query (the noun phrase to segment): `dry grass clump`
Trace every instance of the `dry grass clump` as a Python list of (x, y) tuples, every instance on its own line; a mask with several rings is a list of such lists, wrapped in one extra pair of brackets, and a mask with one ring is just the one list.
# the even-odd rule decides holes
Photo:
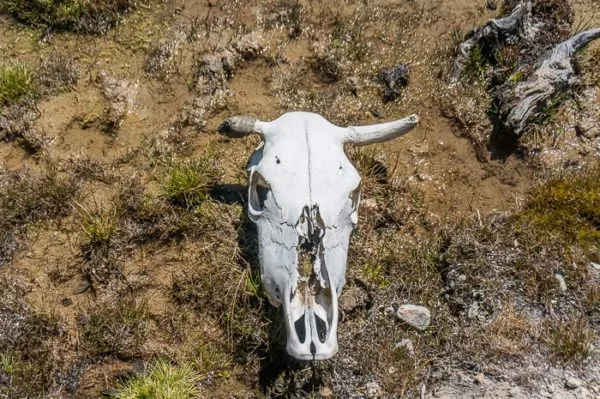
[(198, 397), (200, 392), (198, 386), (199, 377), (189, 364), (183, 364), (175, 365), (163, 360), (158, 360), (152, 367), (151, 371), (145, 374), (139, 375), (121, 384), (116, 391), (111, 397), (118, 399), (145, 399), (149, 398), (162, 399), (192, 399)]
[(171, 289), (172, 297), (176, 303), (188, 305), (197, 311), (204, 318), (214, 320), (225, 332), (227, 340), (227, 349), (233, 353), (238, 362), (247, 362), (253, 360), (257, 351), (262, 352), (270, 345), (269, 332), (270, 318), (276, 311), (268, 306), (266, 300), (262, 295), (259, 280), (250, 269), (239, 264), (241, 255), (238, 250), (231, 251), (238, 245), (228, 241), (223, 231), (204, 238), (210, 242), (210, 249), (203, 250), (192, 258), (187, 272), (175, 275)]
[(119, 22), (124, 14), (131, 11), (139, 2), (131, 0), (102, 0), (98, 1), (84, 0), (2, 0), (0, 4), (0, 11), (11, 15), (21, 22), (37, 27), (43, 27), (61, 31), (71, 31), (85, 33), (102, 34)]
[(148, 304), (144, 301), (127, 294), (122, 294), (117, 297), (97, 302), (79, 316), (79, 325), (81, 336), (81, 348), (92, 357), (105, 356), (114, 356), (120, 359), (128, 359), (142, 354), (142, 346), (146, 340), (149, 320)]
[(299, 0), (277, 0), (277, 1), (265, 4), (266, 8), (265, 12), (266, 16), (264, 22), (267, 29), (280, 29), (286, 31), (289, 38), (294, 39), (298, 38), (302, 33), (303, 29), (303, 7)]
[(573, 316), (561, 322), (548, 322), (546, 327), (545, 340), (551, 353), (553, 359), (565, 364), (580, 364), (588, 358), (591, 354), (595, 343), (599, 337), (585, 317)]
[(58, 376), (63, 370), (63, 365), (56, 362), (56, 358), (69, 347), (63, 342), (66, 338), (66, 329), (58, 317), (33, 309), (24, 301), (23, 297), (27, 291), (23, 283), (16, 279), (4, 276), (0, 278), (0, 291), (2, 295), (0, 299), (0, 394), (9, 397), (38, 397), (55, 391)]
[(38, 74), (37, 79), (42, 91), (46, 95), (54, 95), (71, 89), (78, 82), (78, 72), (75, 63), (71, 58), (58, 54), (49, 56), (42, 61), (38, 70)]
[(51, 169), (40, 175), (34, 175), (30, 172), (24, 171), (20, 173), (0, 171), (0, 265), (10, 262), (19, 245), (19, 238), (29, 224), (65, 216), (71, 211), (71, 201), (76, 198), (79, 191), (79, 183), (71, 176), (61, 175)]

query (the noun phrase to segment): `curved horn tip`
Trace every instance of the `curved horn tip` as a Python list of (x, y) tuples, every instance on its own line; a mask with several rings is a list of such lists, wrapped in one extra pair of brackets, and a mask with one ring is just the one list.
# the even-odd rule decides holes
[(252, 133), (259, 133), (255, 131), (255, 126), (257, 119), (253, 117), (247, 116), (232, 116), (234, 117), (227, 118), (217, 129), (219, 133), (228, 137), (237, 138), (243, 137)]

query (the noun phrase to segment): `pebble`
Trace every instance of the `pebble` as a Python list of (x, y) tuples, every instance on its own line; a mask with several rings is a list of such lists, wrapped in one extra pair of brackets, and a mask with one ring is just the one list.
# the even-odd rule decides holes
[(365, 388), (365, 392), (366, 396), (369, 399), (373, 399), (378, 398), (382, 395), (381, 389), (378, 383), (376, 382), (370, 382), (366, 384)]
[(480, 385), (484, 383), (485, 379), (485, 377), (483, 373), (478, 373), (474, 378), (474, 382)]
[(569, 377), (571, 378), (567, 378), (565, 382), (565, 387), (569, 389), (576, 389), (582, 386), (583, 382), (580, 380), (574, 377)]
[(409, 304), (405, 304), (400, 306), (397, 311), (396, 316), (414, 328), (422, 331), (426, 329), (430, 324), (431, 316), (430, 312), (427, 308), (422, 306)]
[(563, 293), (567, 291), (567, 286), (564, 277), (559, 273), (555, 273), (554, 278), (558, 281), (559, 287), (561, 291)]

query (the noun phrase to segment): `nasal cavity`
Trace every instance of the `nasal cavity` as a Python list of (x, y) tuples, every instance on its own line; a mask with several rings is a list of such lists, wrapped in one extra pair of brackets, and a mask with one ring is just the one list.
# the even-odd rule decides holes
[(305, 315), (304, 315), (298, 319), (294, 324), (295, 329), (300, 343), (304, 343), (306, 338), (305, 317)]
[(325, 342), (327, 335), (327, 323), (315, 314), (315, 320), (317, 332), (318, 337), (321, 342), (322, 343), (326, 343)]

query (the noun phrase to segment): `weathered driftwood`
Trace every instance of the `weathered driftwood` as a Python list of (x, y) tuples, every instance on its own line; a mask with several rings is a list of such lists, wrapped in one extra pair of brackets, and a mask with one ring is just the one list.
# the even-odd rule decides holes
[(462, 74), (466, 64), (474, 48), (485, 42), (495, 41), (499, 42), (511, 36), (517, 36), (526, 39), (534, 37), (538, 28), (533, 24), (531, 16), (532, 6), (532, 1), (525, 1), (518, 4), (509, 16), (499, 19), (492, 19), (482, 26), (474, 30), (466, 40), (459, 45), (456, 57), (449, 75), (450, 84), (458, 82)]
[(546, 105), (548, 100), (561, 91), (566, 89), (576, 82), (575, 73), (571, 61), (575, 53), (587, 45), (590, 41), (600, 38), (600, 27), (580, 33), (561, 43), (541, 59), (539, 67), (531, 74), (527, 80), (520, 83), (512, 89), (505, 85), (497, 91), (496, 96), (505, 127), (517, 136), (521, 135), (528, 121), (541, 112)]

